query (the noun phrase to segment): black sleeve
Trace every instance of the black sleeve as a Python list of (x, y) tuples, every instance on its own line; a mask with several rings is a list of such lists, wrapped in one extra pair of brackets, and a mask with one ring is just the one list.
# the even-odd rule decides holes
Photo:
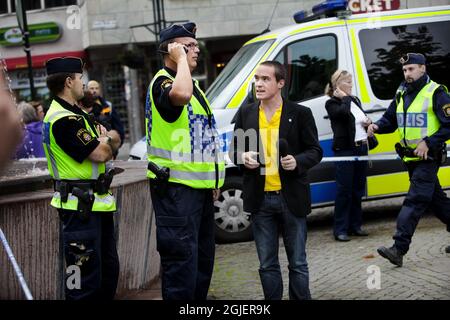
[(440, 87), (434, 92), (433, 99), (433, 110), (438, 118), (440, 123), (440, 127), (439, 130), (429, 137), (427, 143), (430, 148), (435, 148), (439, 146), (450, 138), (450, 97), (442, 87)]
[(299, 138), (303, 147), (304, 151), (298, 154), (294, 155), (297, 163), (297, 171), (299, 175), (301, 175), (320, 162), (323, 156), (323, 151), (320, 145), (318, 137), (318, 133), (315, 121), (311, 111), (309, 108), (303, 107), (304, 108), (298, 118), (299, 122), (299, 128), (301, 128)]
[(376, 133), (384, 134), (385, 133), (391, 133), (398, 129), (397, 118), (396, 114), (397, 104), (396, 99), (393, 99), (391, 103), (386, 111), (381, 118), (377, 121), (375, 123), (379, 128)]
[(184, 106), (174, 106), (171, 102), (169, 96), (170, 90), (172, 89), (172, 85), (173, 81), (167, 77), (161, 76), (156, 79), (153, 86), (152, 91), (153, 96), (156, 108), (164, 120), (170, 123), (175, 122), (180, 116), (183, 110)]
[(244, 150), (240, 150), (241, 145), (243, 137), (241, 137), (241, 133), (243, 129), (242, 118), (242, 112), (243, 106), (241, 106), (238, 110), (235, 116), (235, 124), (233, 132), (233, 136), (231, 140), (231, 144), (229, 150), (229, 157), (232, 162), (236, 165), (238, 166), (242, 165), (242, 160), (241, 159), (242, 153), (246, 151)]
[(350, 106), (352, 99), (350, 96), (345, 96), (341, 100), (332, 98), (328, 100), (327, 101), (325, 107), (329, 116), (330, 120), (334, 120), (338, 119), (347, 118), (351, 112), (351, 108)]
[(78, 162), (81, 163), (89, 156), (100, 143), (95, 136), (92, 136), (86, 128), (82, 116), (69, 116), (56, 121), (52, 127), (52, 132), (57, 144), (62, 148), (62, 150)]

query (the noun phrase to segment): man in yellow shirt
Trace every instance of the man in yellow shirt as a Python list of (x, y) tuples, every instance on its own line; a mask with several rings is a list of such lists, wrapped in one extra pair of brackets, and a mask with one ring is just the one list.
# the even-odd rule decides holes
[(256, 98), (260, 101), (242, 107), (237, 114), (233, 141), (230, 150), (230, 157), (234, 163), (240, 166), (244, 173), (243, 197), (244, 203), (244, 210), (251, 213), (253, 221), (252, 226), (260, 264), (259, 271), (265, 298), (269, 300), (280, 300), (283, 295), (283, 285), (278, 256), (279, 241), (278, 236), (282, 233), (289, 264), (289, 299), (310, 299), (308, 267), (306, 257), (306, 216), (311, 210), (310, 190), (306, 175), (308, 170), (321, 161), (322, 150), (319, 144), (317, 130), (313, 116), (309, 109), (283, 99), (280, 92), (285, 84), (286, 73), (283, 65), (275, 61), (266, 61), (259, 65), (255, 74)]

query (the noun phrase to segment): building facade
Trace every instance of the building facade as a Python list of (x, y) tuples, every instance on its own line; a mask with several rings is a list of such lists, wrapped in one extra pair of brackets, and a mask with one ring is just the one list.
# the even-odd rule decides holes
[[(320, 1), (262, 0), (120, 0), (25, 0), (27, 10), (28, 24), (43, 34), (48, 33), (51, 42), (32, 42), (31, 49), (35, 78), (34, 82), (40, 98), (48, 98), (48, 92), (45, 87), (45, 74), (44, 61), (53, 56), (69, 55), (83, 57), (86, 61), (87, 79), (96, 79), (102, 84), (104, 96), (115, 106), (121, 115), (131, 141), (136, 141), (143, 133), (143, 114), (146, 91), (151, 78), (161, 65), (160, 57), (156, 50), (156, 21), (161, 20), (159, 26), (167, 26), (174, 22), (193, 21), (197, 24), (197, 35), (201, 48), (201, 60), (195, 75), (205, 90), (210, 85), (234, 54), (246, 41), (268, 29), (274, 29), (294, 23), (293, 14), (300, 10), (309, 10)], [(0, 0), (0, 34), (1, 56), (6, 59), (13, 87), (19, 99), (29, 99), (29, 93), (25, 54), (17, 38), (17, 29), (12, 31), (17, 25), (13, 0)], [(349, 7), (354, 13), (378, 10), (390, 10), (450, 4), (450, 0), (349, 0)], [(3, 36), (9, 31), (10, 38), (15, 44), (7, 43)], [(35, 24), (41, 24), (42, 30)]]

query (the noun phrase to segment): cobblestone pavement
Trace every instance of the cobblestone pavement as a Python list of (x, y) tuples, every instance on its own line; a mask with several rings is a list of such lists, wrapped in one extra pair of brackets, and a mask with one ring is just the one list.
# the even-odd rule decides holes
[[(373, 201), (363, 204), (365, 222), (363, 227), (370, 233), (369, 237), (353, 237), (351, 241), (344, 243), (335, 241), (332, 234), (332, 216), (333, 208), (315, 209), (308, 219), (308, 235), (307, 252), (310, 275), (310, 288), (313, 299), (397, 299), (450, 299), (450, 254), (445, 254), (445, 247), (450, 244), (450, 235), (446, 230), (445, 225), (432, 215), (427, 215), (421, 219), (414, 235), (410, 250), (404, 258), (403, 268), (398, 268), (379, 256), (375, 250), (381, 245), (389, 246), (393, 243), (392, 236), (395, 230), (395, 219), (404, 198)], [(259, 279), (258, 268), (259, 263), (254, 242), (220, 245), (216, 246), (216, 256), (215, 267), (209, 295), (213, 299), (263, 299), (263, 294)], [(284, 299), (288, 298), (288, 283), (287, 260), (282, 240), (280, 237), (280, 263), (283, 275), (284, 287)], [(380, 289), (368, 289), (367, 282), (369, 277), (374, 275), (373, 271), (369, 274), (367, 269), (373, 265), (379, 267), (381, 274)]]

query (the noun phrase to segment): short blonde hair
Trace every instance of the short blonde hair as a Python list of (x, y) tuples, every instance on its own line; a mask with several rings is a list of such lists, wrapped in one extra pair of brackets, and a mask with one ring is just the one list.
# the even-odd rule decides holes
[(331, 77), (331, 79), (327, 85), (325, 89), (325, 94), (326, 94), (331, 97), (332, 97), (335, 89), (336, 89), (338, 80), (339, 80), (347, 76), (351, 76), (351, 73), (345, 70), (339, 69), (335, 71)]

